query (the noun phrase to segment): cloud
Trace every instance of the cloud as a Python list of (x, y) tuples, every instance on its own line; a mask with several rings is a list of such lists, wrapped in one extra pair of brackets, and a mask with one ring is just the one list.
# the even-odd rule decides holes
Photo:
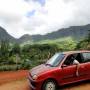
[(43, 6), (45, 5), (45, 1), (47, 0), (24, 0), (24, 1), (28, 2), (32, 2), (31, 1), (35, 3), (39, 3), (42, 7)]
[[(21, 0), (0, 0), (0, 25), (4, 27), (10, 34), (16, 37), (18, 37), (22, 35), (22, 31), (23, 30), (24, 32), (25, 32), (22, 27), (22, 24), (21, 26), (22, 22), (23, 18), (24, 18), (25, 14), (26, 13), (31, 10), (32, 10), (32, 6), (29, 6), (28, 4)], [(20, 29), (21, 29), (22, 29), (21, 31)]]
[(80, 25), (90, 24), (90, 16), (89, 18), (90, 14), (88, 11), (90, 10), (90, 4), (89, 6), (90, 0), (84, 0), (86, 1), (78, 0), (74, 0), (73, 2), (71, 1), (74, 8), (75, 8), (73, 12), (72, 11), (73, 15), (72, 13), (72, 17), (69, 21), (68, 19), (68, 23), (67, 24), (66, 22), (67, 26)]
[(33, 16), (29, 18), (27, 22), (28, 26), (26, 24), (25, 30), (30, 31), (31, 31), (30, 34), (38, 34), (36, 33), (40, 34), (38, 33), (42, 34), (45, 34), (49, 32), (51, 32), (63, 27), (65, 22), (66, 22), (70, 19), (72, 18), (72, 13), (73, 15), (72, 11), (74, 10), (74, 6), (73, 8), (71, 3), (66, 4), (63, 0), (56, 0), (58, 1), (54, 0), (46, 0), (46, 2), (45, 6), (41, 7), (37, 8), (39, 9), (36, 8), (36, 11)]
[(19, 37), (24, 34), (28, 33), (29, 34), (45, 34), (50, 32), (55, 31), (61, 28), (66, 27), (78, 25), (84, 25), (90, 23), (90, 14), (89, 9), (90, 11), (90, 4), (89, 6), (90, 0), (0, 0), (0, 25), (4, 27), (9, 33), (15, 37)]

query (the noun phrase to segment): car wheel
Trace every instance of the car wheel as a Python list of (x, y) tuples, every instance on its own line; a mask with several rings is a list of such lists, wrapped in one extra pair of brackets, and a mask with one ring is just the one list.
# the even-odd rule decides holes
[(46, 80), (48, 81), (45, 81), (42, 87), (43, 90), (57, 90), (57, 85), (55, 81), (51, 80)]

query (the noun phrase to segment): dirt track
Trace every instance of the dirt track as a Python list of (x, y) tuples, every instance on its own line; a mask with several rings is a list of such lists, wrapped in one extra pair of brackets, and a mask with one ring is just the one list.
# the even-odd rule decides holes
[(15, 71), (17, 72), (13, 71), (5, 72), (0, 72), (0, 85), (4, 83), (10, 82), (16, 80), (24, 78), (26, 78), (28, 74), (28, 71), (26, 70), (22, 70), (20, 71)]
[[(7, 83), (0, 86), (0, 90), (30, 90), (28, 80), (24, 79), (22, 80), (20, 80)], [(65, 90), (89, 90), (90, 88), (90, 83), (88, 82), (83, 83), (78, 85), (72, 86), (67, 86), (64, 88), (62, 89)]]
[[(4, 80), (5, 82), (4, 78), (9, 81), (1, 84), (0, 85), (0, 90), (30, 90), (29, 85), (29, 83), (27, 79), (24, 78), (27, 77), (27, 73), (28, 75), (27, 71), (20, 71), (18, 72), (13, 72), (15, 73), (10, 72), (10, 75), (8, 72), (7, 76), (5, 72), (6, 77), (5, 75), (4, 77), (4, 73), (2, 74), (3, 76), (2, 82)], [(90, 88), (90, 82), (88, 81), (86, 82), (75, 84), (74, 84), (67, 86), (63, 87), (63, 90), (89, 90)], [(0, 77), (1, 79), (1, 74), (0, 73)], [(8, 75), (8, 79), (6, 79), (7, 77)], [(10, 80), (11, 81), (8, 80), (9, 78)], [(10, 77), (11, 75), (11, 79)], [(13, 75), (13, 79), (12, 77)], [(16, 79), (15, 77), (16, 75)], [(23, 78), (25, 79), (22, 79)], [(1, 80), (0, 81), (1, 83)]]

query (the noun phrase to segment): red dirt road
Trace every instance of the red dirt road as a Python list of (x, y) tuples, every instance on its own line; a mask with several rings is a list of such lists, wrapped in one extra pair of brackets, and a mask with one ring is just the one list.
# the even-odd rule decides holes
[(28, 81), (24, 79), (22, 80), (13, 81), (8, 83), (3, 84), (0, 86), (0, 90), (30, 90)]
[[(24, 79), (16, 81), (15, 81), (4, 84), (0, 86), (0, 90), (30, 90), (29, 85), (29, 84), (28, 80)], [(70, 86), (65, 87), (61, 90), (89, 90), (90, 88), (90, 83), (88, 82), (84, 82), (86, 83), (78, 84), (80, 85)]]
[[(27, 79), (26, 78), (28, 74), (28, 71), (19, 71), (15, 72), (6, 72), (0, 73), (0, 79), (1, 79), (0, 81), (1, 85), (0, 83), (0, 90), (30, 90), (29, 85), (29, 83)], [(79, 83), (80, 84), (75, 84), (63, 87), (63, 90), (89, 90), (90, 88), (90, 83), (88, 80), (87, 82)], [(2, 83), (3, 81), (6, 83)]]
[(0, 72), (0, 85), (4, 83), (5, 83), (15, 80), (21, 79), (27, 77), (28, 73), (28, 71), (26, 70), (21, 70), (19, 71), (12, 71), (6, 72), (8, 71), (4, 72)]

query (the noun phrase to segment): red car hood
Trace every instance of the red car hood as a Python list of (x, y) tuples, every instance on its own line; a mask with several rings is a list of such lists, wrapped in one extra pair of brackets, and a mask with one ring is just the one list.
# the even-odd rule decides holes
[(48, 66), (48, 65), (43, 64), (38, 66), (37, 66), (32, 69), (31, 70), (30, 72), (32, 76), (35, 75), (37, 75), (44, 72), (53, 68), (53, 67)]

